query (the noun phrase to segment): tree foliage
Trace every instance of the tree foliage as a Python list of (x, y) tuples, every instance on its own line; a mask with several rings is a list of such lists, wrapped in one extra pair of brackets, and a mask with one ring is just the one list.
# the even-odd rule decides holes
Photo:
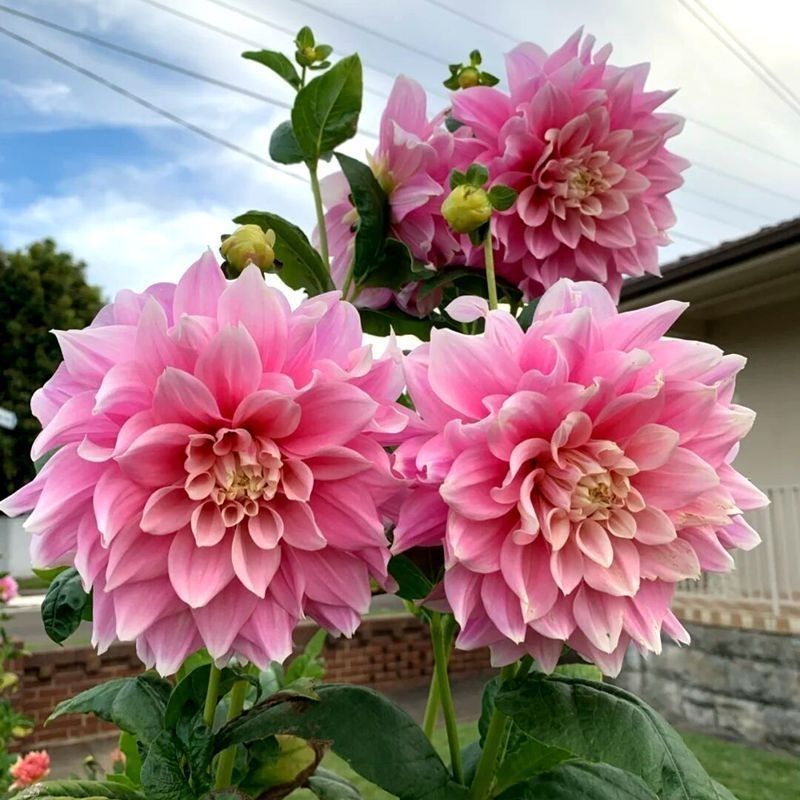
[(41, 426), (29, 411), (31, 394), (52, 375), (60, 360), (60, 353), (56, 339), (50, 331), (56, 329), (82, 328), (90, 322), (102, 305), (102, 297), (99, 289), (88, 284), (85, 278), (85, 263), (75, 260), (71, 254), (59, 250), (52, 239), (44, 239), (18, 251), (0, 250), (0, 406), (16, 413), (19, 421), (15, 431), (0, 430), (0, 496), (6, 496), (32, 478), (34, 469), (30, 459), (30, 447)]

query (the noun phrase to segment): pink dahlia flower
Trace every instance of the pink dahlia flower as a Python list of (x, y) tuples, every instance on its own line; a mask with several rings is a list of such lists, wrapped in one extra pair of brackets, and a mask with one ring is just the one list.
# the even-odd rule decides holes
[(166, 674), (174, 671), (189, 654), (203, 646), (220, 662), (235, 653), (261, 666), (290, 654), (294, 624), (306, 613), (332, 632), (351, 634), (370, 603), (370, 576), (385, 584), (388, 553), (381, 507), (397, 489), (381, 439), (405, 427), (407, 417), (393, 406), (402, 389), (402, 373), (395, 357), (373, 360), (369, 346), (364, 348), (357, 310), (332, 293), (309, 299), (292, 312), (282, 294), (268, 287), (256, 266), (248, 267), (234, 282), (226, 282), (213, 256), (208, 252), (175, 284), (157, 284), (140, 295), (123, 290), (86, 330), (57, 332), (64, 359), (52, 379), (33, 396), (32, 409), (44, 426), (32, 449), (34, 458), (58, 448), (34, 481), (3, 502), (1, 508), (10, 515), (32, 510), (24, 526), (33, 534), (33, 561), (43, 567), (74, 563), (87, 587), (94, 587), (94, 644), (104, 650), (113, 639), (136, 640), (141, 659)]
[(18, 596), (19, 592), (19, 587), (14, 577), (10, 575), (5, 575), (0, 580), (0, 602), (7, 603)]
[[(396, 451), (396, 469), (418, 482), (400, 512), (394, 549), (445, 542), (445, 593), (462, 630), (456, 644), (464, 650), (489, 645), (497, 663), (508, 663), (528, 651), (548, 671), (554, 668), (564, 642), (609, 674), (617, 674), (630, 641), (643, 651), (660, 652), (662, 631), (682, 643), (689, 637), (669, 608), (676, 583), (707, 571), (724, 572), (734, 567), (729, 549), (754, 547), (760, 539), (742, 518), (743, 511), (764, 505), (767, 498), (731, 466), (740, 440), (752, 425), (754, 413), (731, 402), (735, 377), (745, 360), (708, 344), (663, 337), (686, 305), (671, 302), (620, 314), (607, 290), (594, 283), (561, 280), (545, 294), (526, 333), (506, 311), (487, 312), (486, 334), (477, 338), (442, 329), (408, 358), (407, 378), (410, 394), (427, 430), (417, 430)], [(462, 298), (447, 309), (459, 319), (472, 300)]]
[(50, 756), (46, 750), (28, 752), (25, 756), (19, 756), (15, 762), (9, 769), (9, 773), (14, 780), (10, 787), (11, 790), (21, 789), (42, 781), (50, 773)]
[[(450, 231), (440, 212), (441, 202), (453, 163), (454, 138), (443, 126), (444, 113), (428, 120), (425, 90), (412, 79), (402, 76), (396, 80), (382, 116), (377, 149), (367, 157), (376, 179), (388, 196), (391, 219), (391, 234), (408, 245), (414, 257), (425, 263), (441, 264), (449, 262), (460, 245)], [(323, 181), (323, 193), (328, 210), (325, 216), (330, 245), (332, 275), (337, 286), (343, 287), (353, 256), (355, 231), (359, 216), (349, 199), (350, 190), (343, 173), (336, 173)], [(387, 289), (365, 289), (357, 296), (357, 305), (379, 308), (391, 302), (394, 293)], [(412, 284), (397, 297), (400, 304), (410, 309), (417, 309)], [(421, 307), (420, 314), (431, 309)]]
[[(534, 297), (563, 277), (603, 282), (616, 298), (624, 275), (659, 274), (657, 248), (670, 242), (666, 232), (676, 220), (667, 195), (682, 184), (680, 173), (689, 163), (666, 150), (665, 142), (681, 130), (683, 120), (675, 115), (654, 112), (673, 92), (644, 90), (649, 64), (620, 68), (609, 65), (610, 45), (592, 53), (594, 40), (579, 31), (550, 56), (531, 42), (519, 45), (506, 56), (509, 94), (487, 87), (475, 87), (454, 94), (452, 116), (470, 128), (482, 150), (477, 159), (488, 167), (491, 180), (514, 187), (520, 193), (515, 207), (496, 218), (493, 231), (500, 249), (499, 260), (511, 273), (515, 264), (526, 276), (521, 288)], [(467, 140), (457, 139), (457, 149)]]

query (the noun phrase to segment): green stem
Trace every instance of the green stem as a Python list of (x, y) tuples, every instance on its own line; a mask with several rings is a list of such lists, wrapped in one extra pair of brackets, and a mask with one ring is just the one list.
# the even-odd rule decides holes
[[(221, 752), (218, 760), (215, 784), (215, 789), (224, 789), (231, 785), (236, 756), (236, 744)], [(249, 686), (248, 681), (236, 681), (230, 693), (227, 721), (231, 721), (241, 714)]]
[(352, 258), (342, 289), (342, 299), (346, 301), (354, 278), (355, 262), (355, 257)]
[(203, 718), (206, 725), (211, 728), (213, 726), (218, 699), (221, 671), (212, 663), (209, 677), (209, 681), (205, 701)]
[(309, 171), (317, 221), (320, 245), (320, 252), (326, 269), (330, 270), (327, 230), (326, 230), (321, 193), (316, 164), (312, 165), (314, 166), (309, 165)]
[[(492, 785), (494, 781), (496, 769), (501, 752), (507, 740), (506, 733), (506, 727), (508, 718), (495, 707), (491, 716), (480, 758), (469, 794), (469, 800), (487, 800), (490, 796)], [(517, 668), (516, 663), (502, 668), (500, 675), (500, 685), (514, 676)]]
[(492, 310), (498, 308), (498, 297), (493, 254), (491, 230), (489, 228), (484, 239), (484, 244), (485, 264), (487, 280), (489, 306)]
[(437, 677), (435, 673), (432, 676), (427, 700), (423, 722), (423, 730), (427, 738), (432, 741), (433, 734), (438, 720), (440, 705), (440, 697), (438, 687)]
[(444, 718), (451, 760), (451, 765), (454, 778), (457, 782), (463, 784), (463, 771), (456, 716), (447, 669), (448, 655), (448, 649), (446, 641), (446, 634), (443, 627), (441, 614), (434, 612), (431, 617), (431, 634), (434, 653), (435, 672)]

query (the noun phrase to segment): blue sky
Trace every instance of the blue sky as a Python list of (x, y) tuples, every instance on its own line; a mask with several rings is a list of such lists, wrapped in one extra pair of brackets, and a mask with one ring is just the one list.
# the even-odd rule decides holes
[[(437, 111), (445, 102), (440, 84), (448, 62), (461, 60), (473, 46), (481, 48), (487, 69), (502, 74), (502, 54), (514, 44), (510, 31), (552, 50), (582, 23), (601, 41), (615, 44), (614, 63), (652, 62), (651, 88), (681, 88), (666, 108), (689, 116), (685, 133), (673, 141), (674, 149), (699, 164), (687, 172), (687, 186), (674, 195), (678, 216), (675, 243), (662, 251), (664, 263), (707, 246), (689, 239), (715, 244), (800, 213), (800, 153), (796, 152), (800, 121), (676, 1), (605, 0), (517, 1), (489, 4), (481, 0), (407, 0), (403, 4), (340, 0), (327, 4), (343, 21), (321, 15), (324, 0), (228, 0), (293, 31), (307, 23), (340, 54), (359, 50), (367, 67), (363, 128), (375, 130), (390, 79), (382, 72), (408, 74), (424, 84)], [(11, 248), (48, 234), (89, 263), (89, 276), (109, 293), (125, 286), (140, 289), (155, 280), (174, 279), (208, 245), (215, 246), (237, 212), (260, 207), (282, 214), (310, 230), (313, 214), (307, 185), (203, 140), (14, 41), (0, 37), (0, 244)], [(136, 0), (5, 0), (11, 6), (288, 102), (292, 91), (261, 68), (238, 57), (244, 46)], [(265, 155), (270, 132), (287, 111), (170, 73), (0, 12), (1, 25), (254, 152)], [(800, 24), (799, 5), (782, 0), (704, 0), (777, 73), (800, 94), (795, 34)], [(165, 4), (274, 49), (289, 49), (291, 37), (205, 0), (162, 0)], [(699, 123), (726, 130), (798, 165), (732, 142)], [(490, 7), (490, 32), (457, 15), (456, 6), (474, 18)], [(410, 44), (425, 56), (356, 28), (349, 21)], [(361, 135), (346, 148), (360, 157), (373, 141)], [(719, 175), (712, 170), (723, 170), (762, 188)]]

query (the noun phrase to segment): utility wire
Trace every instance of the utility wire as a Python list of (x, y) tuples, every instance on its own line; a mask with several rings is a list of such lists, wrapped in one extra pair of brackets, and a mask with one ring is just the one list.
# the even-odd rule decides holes
[(673, 237), (709, 247), (714, 247), (715, 243), (705, 239), (693, 236), (676, 231), (669, 231), (668, 235)]
[(128, 48), (90, 34), (63, 26), (52, 21), (0, 4), (0, 11), (16, 16), (76, 38), (84, 40), (96, 45), (192, 78), (284, 109), (292, 109), (291, 103), (261, 94), (192, 70)]
[(800, 100), (764, 63), (760, 58), (756, 55), (714, 15), (699, 1), (697, 5), (726, 32), (732, 41), (728, 41), (725, 37), (686, 0), (677, 0), (691, 14), (722, 44), (786, 105), (800, 116)]
[(752, 217), (756, 217), (768, 222), (774, 222), (774, 218), (759, 212), (718, 197), (691, 189), (684, 186), (678, 191), (686, 194), (695, 196), (708, 201), (713, 202)]
[[(796, 161), (769, 150), (762, 146), (686, 114), (678, 110), (677, 113), (693, 124), (708, 129), (719, 135), (755, 151), (800, 168), (800, 161)], [(493, 26), (485, 21), (469, 15), (460, 10), (457, 11), (440, 0), (423, 0), (429, 4), (455, 15), (482, 28), (490, 31), (512, 42), (517, 42), (519, 38)]]
[(737, 182), (774, 197), (779, 197), (794, 203), (800, 203), (800, 196), (786, 193), (773, 188), (764, 186), (756, 182), (746, 179), (697, 160), (692, 160), (692, 164), (696, 167), (720, 176)]
[[(244, 37), (234, 32), (208, 22), (194, 15), (179, 10), (155, 0), (139, 0), (150, 6), (238, 42), (260, 50), (265, 48), (263, 42), (258, 41)], [(295, 33), (270, 21), (256, 16), (235, 7), (224, 4), (223, 6), (235, 12), (294, 37)], [(386, 94), (369, 86), (365, 86), (364, 91), (385, 100)], [(366, 64), (369, 68), (393, 78), (390, 74)]]
[(181, 126), (206, 139), (248, 158), (281, 174), (306, 183), (307, 179), (299, 175), (281, 169), (268, 160), (232, 142), (206, 130), (156, 105), (96, 73), (83, 67), (68, 59), (12, 31), (0, 26), (0, 33), (85, 76), (124, 97), (176, 124)]

